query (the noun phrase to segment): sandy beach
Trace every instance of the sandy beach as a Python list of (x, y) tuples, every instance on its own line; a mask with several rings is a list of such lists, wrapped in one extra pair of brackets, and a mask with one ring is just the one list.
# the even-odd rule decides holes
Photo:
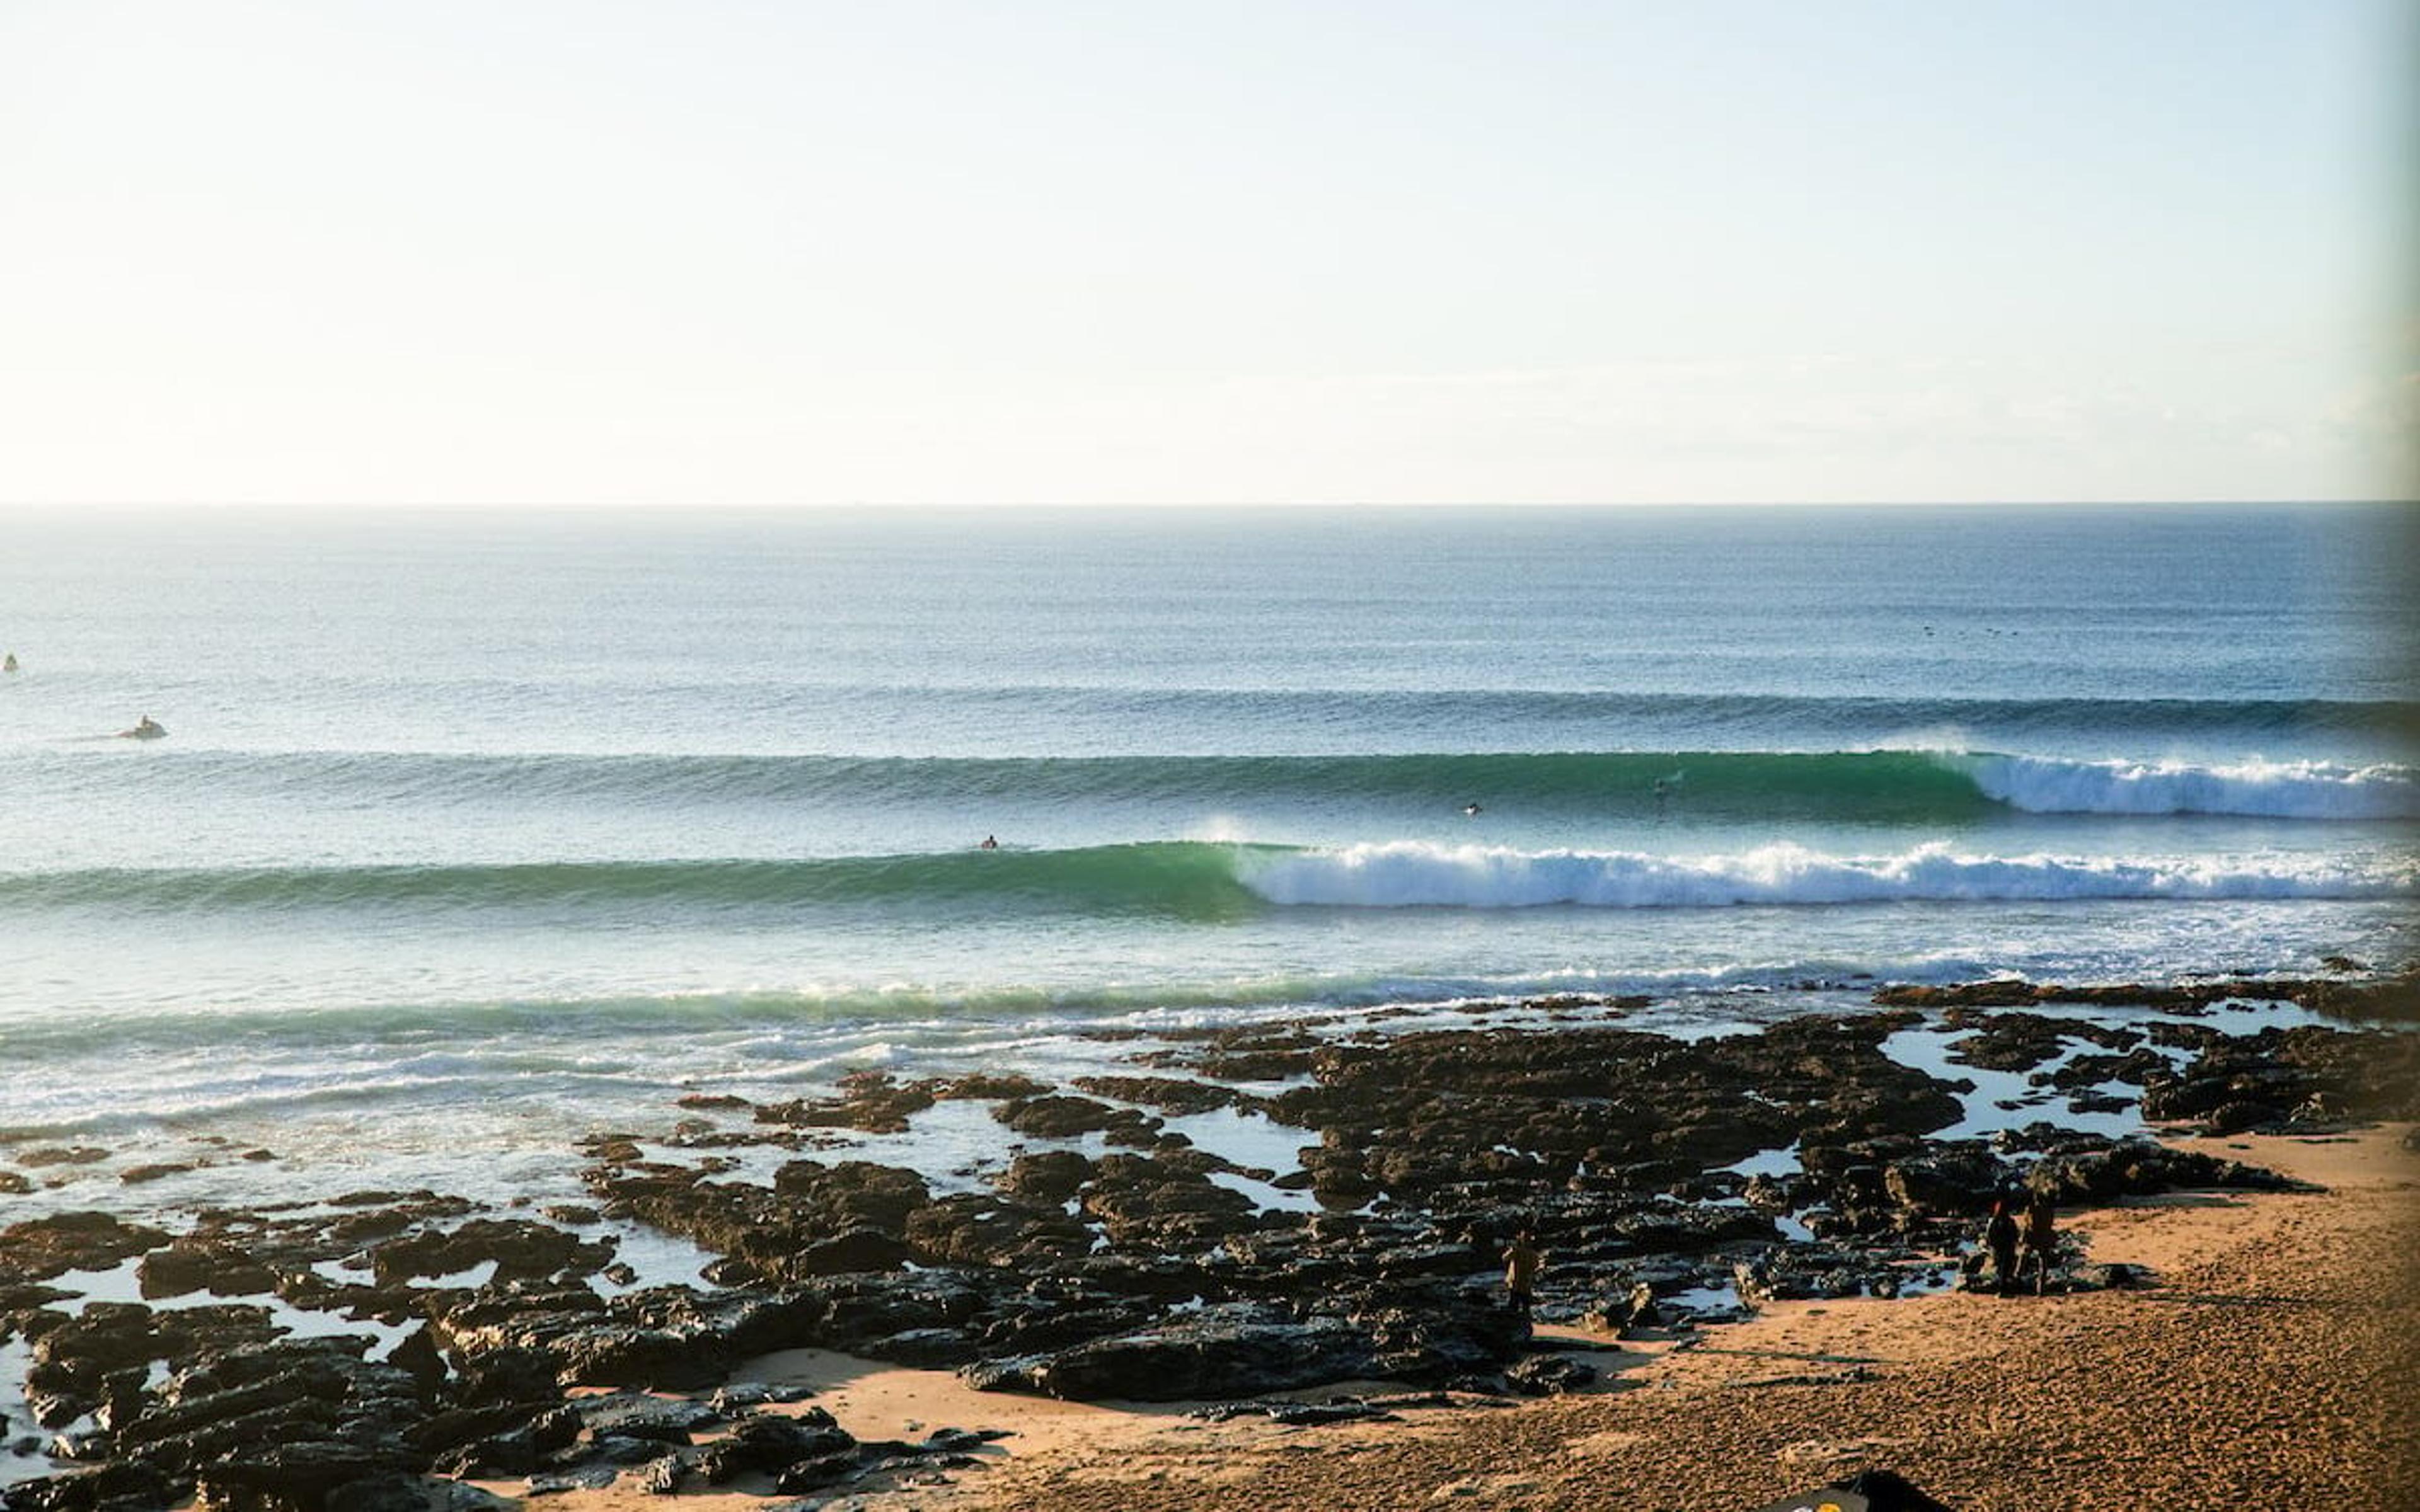
[[(878, 1511), (917, 1506), (1116, 1512), (1226, 1508), (1622, 1505), (1686, 1512), (1751, 1507), (1864, 1468), (1890, 1467), (1960, 1512), (2038, 1507), (2175, 1512), (2289, 1503), (2355, 1511), (2420, 1505), (2412, 1365), (2420, 1311), (2410, 1290), (2410, 1239), (2420, 1217), (2420, 1161), (2392, 1124), (2343, 1136), (2184, 1140), (2316, 1183), (2314, 1193), (2172, 1195), (2072, 1215), (2092, 1258), (2149, 1268), (2149, 1288), (2039, 1298), (1947, 1293), (1906, 1300), (1779, 1304), (1683, 1347), (1653, 1340), (1618, 1350), (1563, 1329), (1605, 1375), (1595, 1389), (1546, 1402), (1406, 1411), (1399, 1423), (1286, 1427), (1257, 1418), (1215, 1425), (1186, 1419), (1181, 1405), (1125, 1408), (971, 1392), (947, 1372), (899, 1370), (812, 1350), (752, 1360), (734, 1379), (815, 1384), (818, 1404), (862, 1439), (916, 1434), (945, 1426), (1010, 1429), (988, 1467), (934, 1483), (796, 1504)], [(643, 1506), (756, 1507), (768, 1503), (737, 1491), (659, 1498), (621, 1489), (542, 1499), (566, 1512), (623, 1512)]]

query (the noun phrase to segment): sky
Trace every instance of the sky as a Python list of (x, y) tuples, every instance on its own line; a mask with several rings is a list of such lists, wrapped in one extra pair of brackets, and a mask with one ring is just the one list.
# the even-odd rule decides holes
[(2412, 202), (2420, 8), (2405, 0), (0, 0), (0, 502), (438, 503), (2092, 501), (2406, 498), (2420, 490), (2420, 213)]

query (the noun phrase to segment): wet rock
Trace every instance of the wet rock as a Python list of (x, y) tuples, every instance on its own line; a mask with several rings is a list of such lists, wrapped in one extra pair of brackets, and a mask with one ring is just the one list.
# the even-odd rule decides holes
[(838, 1084), (841, 1095), (836, 1099), (799, 1101), (755, 1107), (753, 1116), (760, 1121), (815, 1127), (845, 1127), (871, 1133), (894, 1134), (907, 1132), (910, 1116), (933, 1106), (936, 1097), (928, 1084), (899, 1084), (886, 1072), (861, 1071), (843, 1075)]
[(437, 1468), (448, 1474), (475, 1479), (492, 1479), (531, 1475), (537, 1472), (547, 1458), (573, 1443), (581, 1435), (583, 1421), (576, 1409), (566, 1406), (545, 1410), (513, 1428), (462, 1444), (437, 1459)]
[(1889, 1162), (1882, 1169), (1885, 1192), (1892, 1202), (1914, 1217), (1963, 1216), (1988, 1211), (1994, 1197), (2013, 1188), (2020, 1179), (2016, 1168), (1996, 1157), (1981, 1141), (1968, 1141)]
[(847, 1454), (853, 1465), (857, 1441), (840, 1428), (828, 1412), (813, 1408), (797, 1416), (765, 1415), (742, 1419), (729, 1436), (706, 1447), (694, 1458), (693, 1466), (709, 1484), (721, 1485), (746, 1473), (776, 1474), (797, 1464), (837, 1454)]
[(1061, 1093), (1010, 1100), (992, 1110), (996, 1119), (1016, 1133), (1042, 1138), (1075, 1138), (1092, 1133), (1101, 1134), (1112, 1144), (1148, 1145), (1159, 1128), (1159, 1120), (1126, 1109), (1119, 1109), (1093, 1099)]
[(695, 1432), (723, 1422), (727, 1412), (720, 1407), (627, 1392), (582, 1399), (577, 1403), (581, 1418), (592, 1433), (600, 1436), (613, 1435), (665, 1444), (686, 1445)]
[(1191, 1397), (1249, 1396), (1360, 1377), (1373, 1368), (1374, 1352), (1369, 1335), (1341, 1320), (1297, 1321), (1280, 1311), (1259, 1304), (1233, 1304), (1204, 1308), (1149, 1329), (1095, 1340), (1053, 1353), (979, 1365), (960, 1373), (979, 1390), (1024, 1390), (1071, 1399), (1176, 1400)]
[(171, 1176), (189, 1173), (198, 1167), (193, 1163), (148, 1163), (126, 1167), (117, 1174), (121, 1184), (141, 1184)]
[(1733, 1269), (1734, 1286), (1743, 1302), (1757, 1307), (1776, 1301), (1857, 1297), (1869, 1292), (1877, 1268), (1863, 1255), (1832, 1251), (1799, 1249), (1738, 1262)]
[(471, 1408), (525, 1403), (554, 1403), (563, 1396), (554, 1358), (541, 1350), (521, 1345), (483, 1349), (460, 1359), (456, 1399), (462, 1407)]
[(1036, 1207), (970, 1194), (960, 1194), (940, 1199), (909, 1216), (906, 1237), (920, 1260), (927, 1264), (1016, 1266), (1029, 1269), (1088, 1253), (1093, 1237), (1083, 1224), (1059, 1209)]
[(1059, 1204), (1072, 1197), (1093, 1175), (1092, 1161), (1076, 1151), (1046, 1151), (1016, 1156), (996, 1183), (1006, 1195), (1037, 1204)]
[(2227, 1135), (2284, 1122), (2288, 1116), (2286, 1110), (2267, 1103), (2238, 1099), (2222, 1103), (2211, 1110), (2202, 1120), (2203, 1131), (2213, 1136)]
[(795, 1252), (783, 1272), (792, 1276), (810, 1276), (897, 1270), (916, 1256), (916, 1248), (905, 1238), (870, 1227), (858, 1227), (806, 1243)]
[(404, 1335), (387, 1353), (387, 1363), (405, 1372), (424, 1399), (434, 1397), (444, 1385), (448, 1378), (447, 1367), (428, 1326), (425, 1323)]
[(1563, 1395), (1593, 1383), (1599, 1374), (1593, 1366), (1559, 1354), (1531, 1355), (1508, 1367), (1503, 1373), (1507, 1388), (1517, 1396), (1541, 1396)]
[(1280, 1399), (1220, 1403), (1192, 1410), (1186, 1414), (1188, 1418), (1214, 1423), (1229, 1422), (1247, 1416), (1264, 1417), (1282, 1426), (1296, 1427), (1357, 1421), (1393, 1421), (1397, 1416), (1392, 1411), (1361, 1398), (1341, 1396), (1315, 1403)]
[(2104, 1205), (2122, 1196), (2152, 1195), (2180, 1189), (2293, 1190), (2299, 1184), (2272, 1171), (2193, 1151), (2172, 1149), (2150, 1140), (2130, 1139), (2046, 1153), (2026, 1176), (2028, 1188), (2049, 1195), (2059, 1205)]
[(98, 1147), (33, 1147), (20, 1151), (15, 1158), (21, 1165), (36, 1168), (63, 1165), (90, 1165), (107, 1159), (111, 1151)]
[(1102, 1222), (1110, 1242), (1165, 1253), (1191, 1251), (1252, 1224), (1259, 1211), (1251, 1199), (1180, 1164), (1147, 1156), (1111, 1153), (1095, 1162), (1094, 1179), (1079, 1197), (1083, 1211)]
[(846, 1161), (827, 1165), (809, 1160), (787, 1163), (774, 1175), (773, 1191), (787, 1201), (799, 1219), (833, 1234), (864, 1226), (895, 1236), (903, 1232), (908, 1214), (931, 1200), (924, 1180), (911, 1171), (861, 1161)]
[(817, 1394), (811, 1388), (794, 1384), (777, 1385), (760, 1382), (741, 1382), (721, 1387), (715, 1392), (708, 1405), (715, 1413), (724, 1417), (739, 1415), (744, 1410), (774, 1403), (785, 1403), (810, 1399)]
[(358, 1337), (276, 1341), (215, 1354), (172, 1378), (162, 1404), (116, 1435), (120, 1452), (197, 1478), (209, 1505), (318, 1510), (336, 1486), (424, 1470), (427, 1458), (405, 1439), (424, 1412), (408, 1375), (391, 1365), (361, 1358), (371, 1339)]
[(1838, 1140), (1890, 1132), (1923, 1133), (1955, 1120), (1960, 1107), (1948, 1086), (1884, 1057), (1880, 1042), (1913, 1015), (1818, 1015), (1785, 1022), (1761, 1032), (1686, 1042), (1637, 1030), (1599, 1027), (1544, 1032), (1500, 1029), (1433, 1031), (1366, 1043), (1325, 1044), (1312, 1054), (1313, 1084), (1264, 1100), (1264, 1110), (1282, 1122), (1321, 1131), (1322, 1144), (1300, 1157), (1323, 1203), (1358, 1203), (1376, 1192), (1419, 1204), (1476, 1175), (1512, 1189), (1570, 1181), (1580, 1172), (1626, 1167), (1680, 1174), (1733, 1162), (1814, 1134)]
[(1131, 1076), (1087, 1076), (1075, 1078), (1073, 1086), (1097, 1096), (1155, 1107), (1168, 1114), (1184, 1116), (1236, 1105), (1245, 1096), (1232, 1088), (1184, 1078)]
[(938, 1100), (1009, 1100), (1040, 1096), (1050, 1091), (1048, 1085), (1019, 1073), (972, 1072), (958, 1076), (937, 1079), (924, 1084)]
[(1621, 1297), (1604, 1302), (1583, 1313), (1578, 1319), (1579, 1325), (1591, 1332), (1620, 1337), (1634, 1330), (1658, 1327), (1664, 1319), (1653, 1288), (1647, 1280), (1637, 1281)]
[(187, 1238), (146, 1254), (139, 1262), (137, 1275), (142, 1295), (147, 1299), (172, 1298), (201, 1290), (221, 1296), (248, 1296), (271, 1292), (277, 1282), (276, 1273), (233, 1243)]
[(0, 1490), (0, 1504), (9, 1512), (153, 1512), (178, 1504), (191, 1488), (141, 1459), (107, 1464), (94, 1471), (24, 1480)]
[(168, 1242), (171, 1236), (162, 1229), (123, 1222), (111, 1214), (95, 1211), (75, 1211), (17, 1223), (0, 1230), (0, 1279), (15, 1282), (46, 1281), (71, 1271), (106, 1271)]
[(611, 1242), (584, 1242), (560, 1227), (521, 1219), (473, 1219), (449, 1230), (427, 1230), (374, 1246), (370, 1253), (374, 1274), (380, 1285), (391, 1285), (414, 1276), (449, 1276), (493, 1262), (495, 1283), (542, 1280), (561, 1274), (590, 1274), (612, 1258), (614, 1246)]

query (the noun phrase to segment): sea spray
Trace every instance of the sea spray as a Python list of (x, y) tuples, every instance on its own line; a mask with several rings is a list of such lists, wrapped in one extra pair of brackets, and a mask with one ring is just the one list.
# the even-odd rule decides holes
[(1243, 879), (1253, 891), (1278, 904), (1358, 907), (1518, 908), (1564, 903), (1597, 908), (1723, 907), (1748, 904), (1850, 904), (1884, 902), (1985, 902), (2084, 900), (2366, 899), (2411, 896), (2420, 885), (2420, 865), (2410, 861), (2296, 860), (2265, 863), (2211, 856), (2129, 860), (1965, 855), (1939, 841), (1879, 856), (1832, 856), (1792, 844), (1774, 844), (1737, 854), (1687, 857), (1627, 852), (1522, 851), (1497, 847), (1395, 841), (1254, 857), (1244, 863)]

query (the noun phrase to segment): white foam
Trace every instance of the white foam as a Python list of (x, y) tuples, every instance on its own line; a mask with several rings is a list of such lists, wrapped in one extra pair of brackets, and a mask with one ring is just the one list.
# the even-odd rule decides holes
[(1791, 843), (1701, 857), (1663, 856), (1633, 852), (1522, 851), (1509, 848), (1395, 841), (1246, 858), (1239, 866), (1239, 880), (1269, 902), (1287, 905), (1500, 908), (1565, 904), (1615, 908), (1852, 903), (1894, 901), (2050, 901), (2078, 899), (2368, 899), (2408, 896), (2420, 888), (2420, 864), (2303, 858), (2076, 858), (1963, 855), (1939, 841), (1880, 856), (1831, 856)]
[(2086, 761), (2028, 756), (1980, 754), (1952, 758), (1989, 797), (2026, 811), (2051, 813), (2129, 814), (2197, 814), (2350, 820), (2420, 817), (2420, 785), (2412, 767), (2386, 764), (2358, 766), (2321, 762), (2269, 762), (2257, 759), (2226, 765), (2201, 765), (2179, 762)]

